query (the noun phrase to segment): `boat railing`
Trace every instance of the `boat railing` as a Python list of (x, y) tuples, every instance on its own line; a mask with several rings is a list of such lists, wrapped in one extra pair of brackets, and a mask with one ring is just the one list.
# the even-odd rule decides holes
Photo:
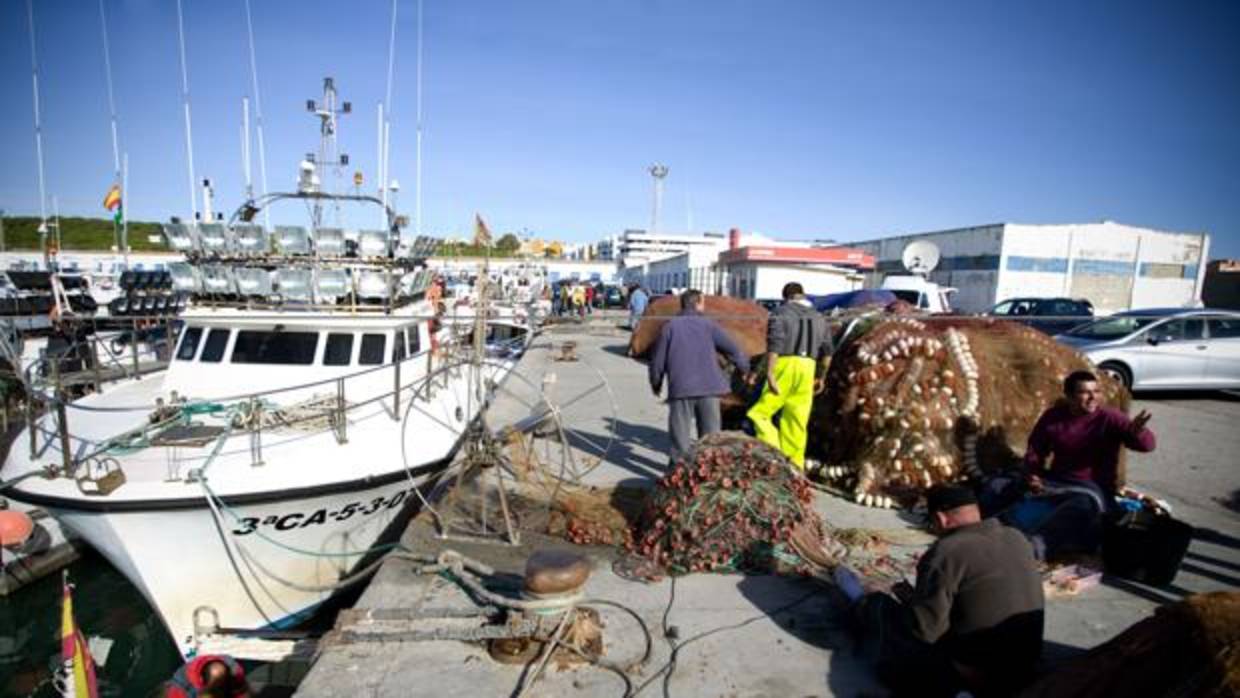
[[(261, 465), (265, 431), (280, 429), (330, 430), (339, 444), (348, 442), (349, 416), (378, 403), (393, 421), (401, 421), (404, 411), (415, 410), (418, 403), (430, 404), (438, 392), (467, 370), (480, 371), (484, 364), (495, 365), (491, 360), (475, 356), (468, 342), (448, 342), (391, 362), (342, 375), (257, 392), (202, 399), (183, 399), (170, 394), (168, 403), (159, 397), (153, 405), (89, 405), (73, 400), (63, 385), (45, 394), (52, 424), (38, 418), (37, 412), (27, 409), (31, 460), (40, 456), (39, 438), (44, 438), (44, 449), (56, 442), (61, 452), (60, 472), (74, 478), (80, 467), (106, 457), (110, 451), (165, 446), (176, 452), (179, 446), (204, 445), (195, 441), (249, 433), (252, 465)], [(85, 413), (134, 413), (148, 416), (140, 426), (93, 443), (71, 434), (70, 411)], [(172, 427), (188, 426), (195, 416), (214, 415), (226, 418), (227, 429), (205, 430), (195, 434)], [(280, 402), (271, 398), (305, 394), (310, 398), (299, 402)], [(375, 392), (385, 372), (390, 372), (391, 383)], [(76, 451), (71, 444), (74, 439), (80, 443)]]

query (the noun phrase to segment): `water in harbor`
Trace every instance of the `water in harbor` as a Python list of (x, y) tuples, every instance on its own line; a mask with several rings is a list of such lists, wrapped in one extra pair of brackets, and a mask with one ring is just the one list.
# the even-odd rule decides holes
[[(173, 642), (158, 617), (139, 592), (97, 552), (83, 545), (81, 558), (69, 566), (70, 579), (75, 586), (73, 597), (76, 620), (85, 637), (112, 640), (106, 656), (96, 656), (101, 696), (112, 698), (154, 698), (162, 695), (159, 689), (183, 663)], [(57, 572), (0, 599), (0, 698), (60, 698), (52, 683), (53, 671), (60, 663), (61, 574)], [(244, 662), (256, 698), (288, 698), (304, 668), (267, 666), (258, 663)], [(331, 597), (300, 629), (316, 635), (330, 630), (340, 609), (353, 606), (366, 584), (359, 584)], [(92, 651), (99, 652), (97, 640)]]
[[(137, 590), (116, 570), (94, 551), (87, 548), (80, 559), (69, 566), (70, 579), (74, 585), (74, 609), (78, 624), (86, 638), (99, 637), (113, 642), (98, 669), (101, 696), (140, 697), (151, 695), (179, 666), (181, 661), (175, 646), (156, 615)], [(55, 698), (59, 696), (51, 682), (53, 671), (60, 661), (61, 574), (54, 573), (0, 600), (0, 698)]]

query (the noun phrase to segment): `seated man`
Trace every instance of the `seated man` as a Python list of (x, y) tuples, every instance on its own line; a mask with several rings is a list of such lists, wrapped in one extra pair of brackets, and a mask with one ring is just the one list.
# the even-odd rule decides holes
[[(861, 652), (876, 668), (881, 679), (899, 695), (952, 696), (964, 688), (978, 695), (1010, 695), (1030, 678), (1040, 656), (1044, 621), (1044, 600), (1041, 579), (1028, 541), (1018, 532), (992, 519), (982, 520), (973, 492), (960, 486), (939, 485), (927, 492), (928, 513), (942, 537), (920, 558), (915, 588), (901, 582), (892, 590), (901, 600), (879, 592), (863, 596), (857, 606)], [(858, 586), (836, 571), (843, 593), (860, 597)]]
[(1094, 552), (1100, 544), (1101, 516), (1115, 506), (1115, 496), (1120, 487), (1118, 465), (1121, 446), (1142, 452), (1154, 451), (1155, 436), (1146, 426), (1151, 416), (1144, 410), (1131, 419), (1119, 410), (1103, 406), (1097, 376), (1087, 371), (1075, 371), (1064, 382), (1065, 400), (1043, 412), (1031, 432), (1024, 461), (1025, 477), (1029, 489), (1040, 502), (1010, 510), (1004, 518), (1031, 536), (1036, 549), (1051, 556), (1067, 552)]

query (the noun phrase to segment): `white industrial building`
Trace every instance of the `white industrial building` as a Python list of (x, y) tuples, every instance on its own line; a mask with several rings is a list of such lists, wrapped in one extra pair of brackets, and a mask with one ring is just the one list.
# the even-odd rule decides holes
[(1035, 225), (1004, 223), (847, 243), (876, 257), (875, 271), (866, 275), (866, 288), (877, 288), (886, 274), (905, 273), (901, 255), (908, 244), (918, 240), (933, 242), (941, 257), (929, 280), (958, 290), (953, 298), (954, 309), (964, 313), (981, 312), (1010, 297), (1067, 297), (1088, 299), (1100, 315), (1134, 308), (1191, 306), (1199, 305), (1209, 247), (1209, 235), (1202, 233), (1178, 233), (1107, 222), (1083, 224)]

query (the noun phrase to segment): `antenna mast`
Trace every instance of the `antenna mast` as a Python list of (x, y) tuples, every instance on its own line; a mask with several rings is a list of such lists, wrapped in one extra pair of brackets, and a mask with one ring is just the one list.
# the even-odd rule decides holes
[[(320, 144), (318, 154), (308, 154), (307, 159), (319, 166), (331, 168), (337, 179), (340, 175), (340, 167), (348, 165), (348, 154), (339, 153), (337, 139), (337, 119), (339, 115), (351, 113), (352, 105), (347, 101), (338, 103), (336, 91), (333, 78), (327, 76), (324, 80), (324, 90), (321, 104), (307, 99), (307, 110), (320, 119)], [(313, 223), (316, 228), (322, 224), (322, 201), (316, 198), (313, 210)]]

